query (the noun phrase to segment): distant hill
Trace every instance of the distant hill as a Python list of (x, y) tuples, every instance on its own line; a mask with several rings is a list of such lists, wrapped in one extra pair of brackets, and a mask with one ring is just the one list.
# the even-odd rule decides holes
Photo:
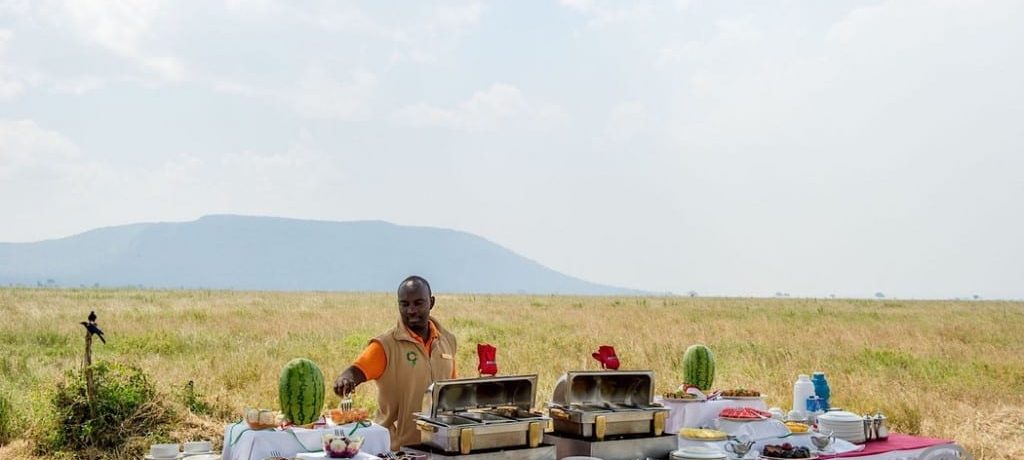
[(429, 279), (437, 292), (569, 294), (634, 294), (640, 292), (596, 284), (557, 272), (476, 235), (450, 229), (402, 226), (380, 221), (337, 222), (225, 215), (214, 215), (183, 223), (143, 223), (96, 229), (66, 238), (29, 243), (0, 243), (0, 285), (51, 283), (58, 286), (128, 286), (262, 290), (309, 290), (392, 291), (407, 274), (419, 274)]

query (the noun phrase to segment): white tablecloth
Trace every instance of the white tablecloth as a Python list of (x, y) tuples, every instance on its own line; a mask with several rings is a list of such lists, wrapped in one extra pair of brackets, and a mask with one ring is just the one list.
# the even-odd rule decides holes
[(767, 410), (767, 406), (763, 399), (747, 400), (721, 400), (694, 402), (678, 402), (655, 398), (655, 402), (659, 402), (670, 410), (665, 429), (666, 433), (675, 434), (683, 427), (714, 427), (715, 420), (722, 409), (731, 408), (752, 407), (761, 410)]
[[(356, 426), (352, 424), (315, 430), (300, 428), (293, 428), (286, 430), (251, 430), (245, 422), (228, 425), (225, 429), (223, 460), (259, 460), (274, 455), (293, 457), (299, 453), (309, 453), (322, 452), (322, 435), (326, 433), (347, 434)], [(390, 451), (390, 435), (387, 429), (376, 424), (366, 427), (361, 427), (352, 435), (364, 437), (361, 451), (372, 455)]]

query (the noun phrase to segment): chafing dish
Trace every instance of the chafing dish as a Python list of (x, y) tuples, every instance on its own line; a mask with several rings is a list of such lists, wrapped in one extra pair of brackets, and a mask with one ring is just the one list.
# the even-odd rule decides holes
[(550, 419), (542, 414), (532, 410), (535, 401), (537, 375), (490, 377), (439, 381), (430, 385), (424, 393), (422, 411), (415, 414), (417, 427), (421, 431), (421, 444), (448, 452), (455, 452), (466, 455), (474, 451), (513, 448), (537, 448), (543, 437), (543, 432)]
[(654, 373), (650, 371), (571, 371), (566, 373), (557, 381), (552, 400), (548, 405), (550, 415), (554, 422), (554, 432), (601, 441), (609, 436), (645, 434), (651, 436), (660, 436), (664, 431), (665, 421), (669, 412), (667, 408), (653, 402), (654, 386)]

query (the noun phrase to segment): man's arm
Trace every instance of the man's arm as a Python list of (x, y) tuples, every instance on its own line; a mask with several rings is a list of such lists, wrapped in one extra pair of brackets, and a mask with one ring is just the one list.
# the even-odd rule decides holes
[(340, 397), (344, 397), (353, 392), (357, 386), (368, 380), (362, 371), (357, 366), (349, 366), (336, 378), (334, 385), (334, 392)]

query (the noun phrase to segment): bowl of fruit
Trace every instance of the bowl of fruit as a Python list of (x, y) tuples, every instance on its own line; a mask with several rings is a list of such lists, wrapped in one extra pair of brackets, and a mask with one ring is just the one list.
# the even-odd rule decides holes
[(363, 438), (359, 437), (350, 437), (342, 435), (337, 435), (328, 433), (323, 436), (324, 451), (328, 458), (352, 458), (358, 455), (361, 446), (363, 442)]

